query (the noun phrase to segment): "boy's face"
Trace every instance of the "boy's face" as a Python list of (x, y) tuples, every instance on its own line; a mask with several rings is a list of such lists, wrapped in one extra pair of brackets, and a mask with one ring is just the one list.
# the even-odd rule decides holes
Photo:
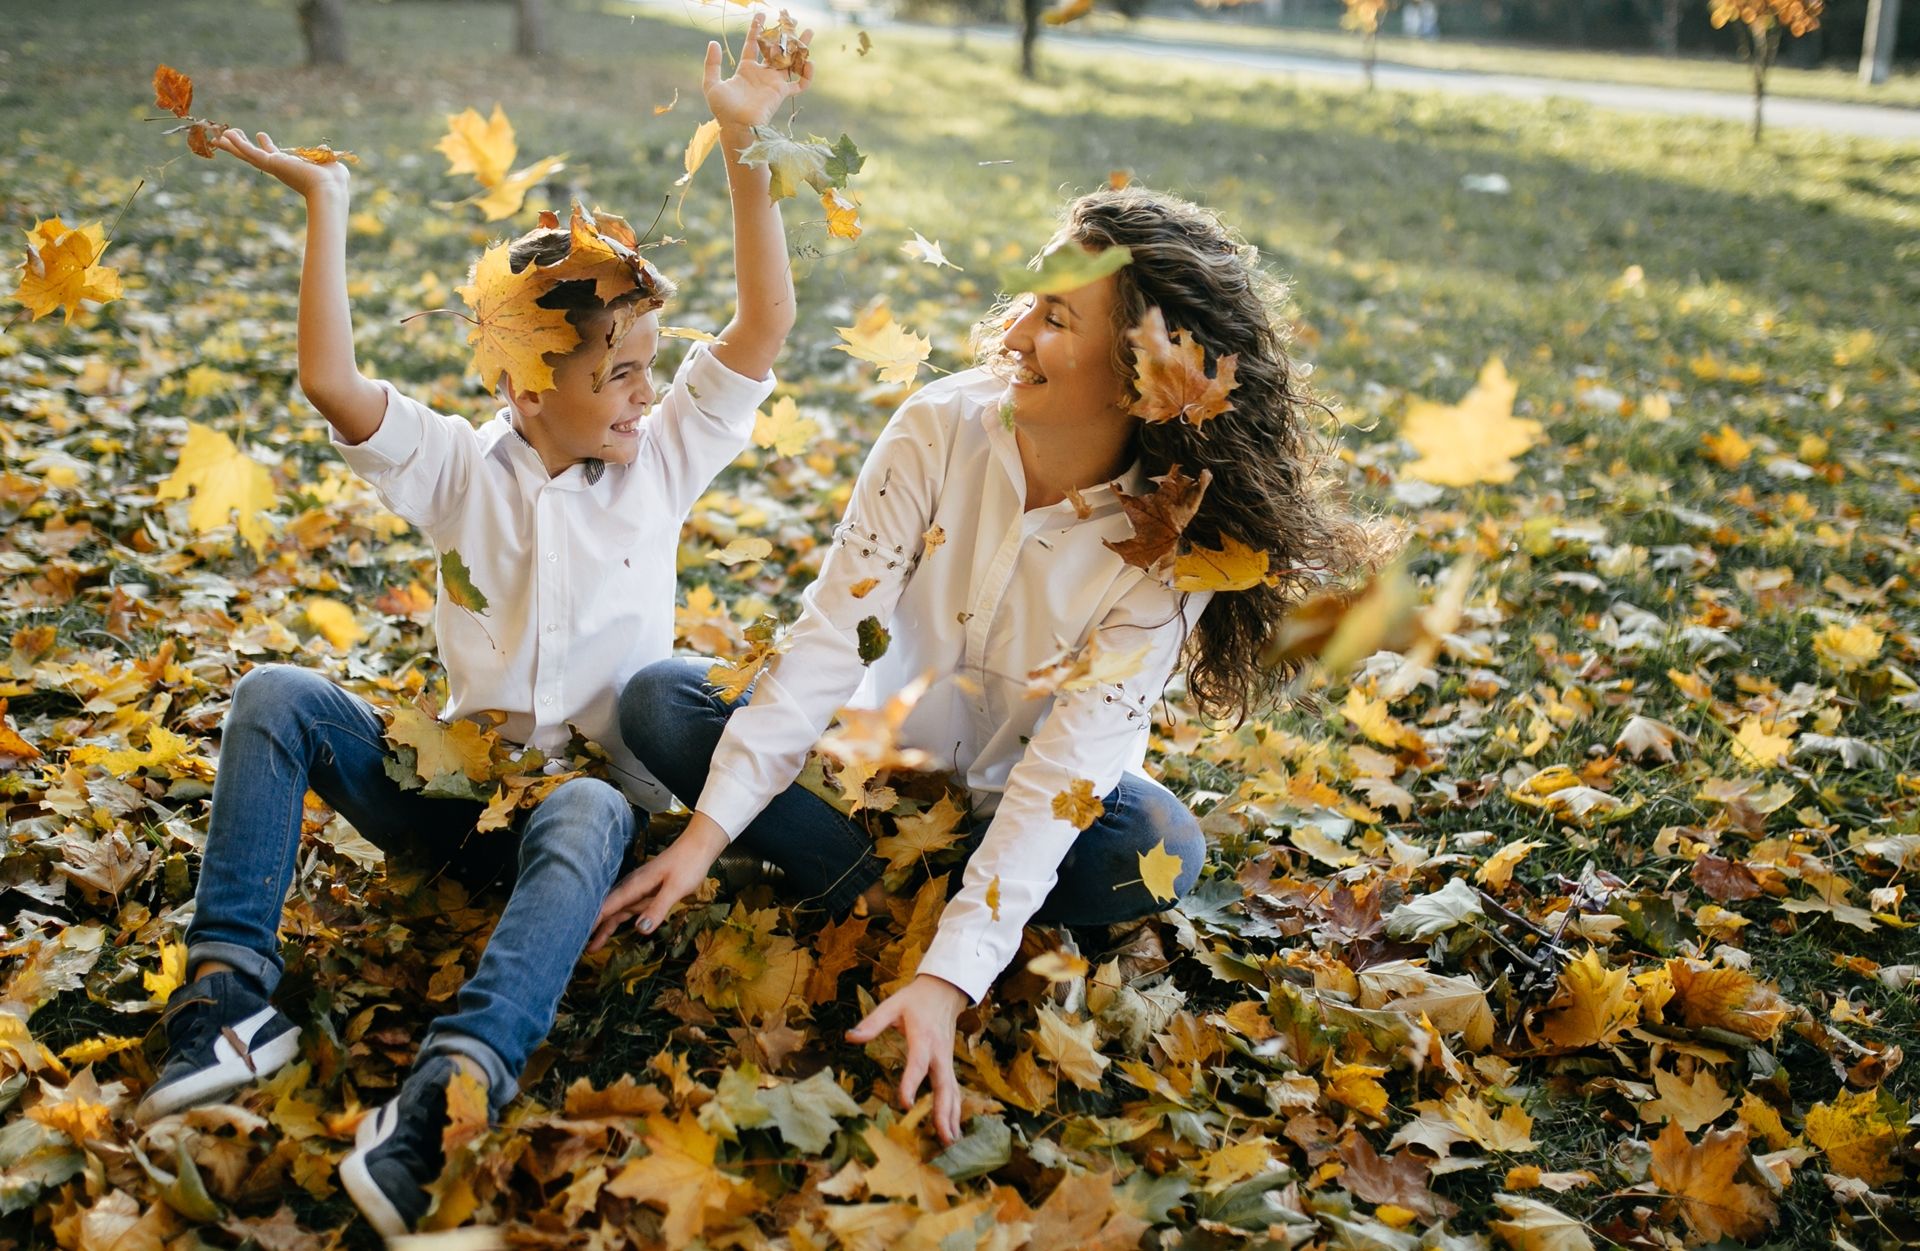
[[(515, 390), (512, 400), (521, 418), (519, 429), (540, 455), (550, 474), (590, 458), (617, 464), (631, 463), (637, 454), (639, 425), (659, 398), (651, 372), (659, 345), (658, 312), (648, 312), (635, 320), (630, 330), (606, 359), (588, 346), (576, 351), (554, 366), (555, 387), (539, 394)], [(604, 384), (596, 393), (592, 377), (604, 358), (607, 365)], [(603, 330), (591, 323), (582, 333), (589, 346)]]

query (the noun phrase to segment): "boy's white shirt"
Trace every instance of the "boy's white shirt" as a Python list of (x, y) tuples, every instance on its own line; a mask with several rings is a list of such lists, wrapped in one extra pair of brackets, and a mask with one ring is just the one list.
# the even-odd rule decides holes
[(462, 418), (435, 412), (382, 381), (388, 400), (379, 430), (358, 445), (332, 439), (346, 463), (371, 484), (388, 508), (420, 530), (440, 554), (456, 550), (489, 604), (481, 617), (452, 604), (442, 587), (434, 614), (439, 653), (449, 678), (448, 720), (492, 710), (506, 714), (502, 735), (552, 754), (568, 743), (570, 722), (606, 750), (621, 788), (631, 801), (653, 811), (665, 810), (672, 798), (625, 747), (617, 725), (617, 695), (633, 672), (672, 653), (676, 555), (682, 522), (709, 482), (747, 446), (755, 412), (775, 382), (741, 377), (697, 344), (688, 352), (665, 395), (639, 426), (639, 447), (631, 465), (608, 464), (594, 482), (581, 464), (550, 478), (539, 456), (513, 429), (508, 409), (477, 428)]
[[(1024, 474), (1014, 436), (1001, 420), (1006, 382), (976, 368), (930, 384), (901, 405), (865, 462), (818, 578), (807, 590), (786, 651), (759, 677), (752, 701), (731, 715), (697, 806), (733, 838), (799, 775), (808, 750), (842, 706), (874, 708), (925, 673), (934, 679), (899, 731), (899, 744), (926, 750), (936, 767), (952, 768), (966, 784), (976, 809), (994, 816), (917, 969), (947, 979), (977, 1002), (1018, 950), (1023, 926), (1044, 901), (1078, 830), (1052, 813), (1053, 798), (1081, 779), (1097, 798), (1109, 795), (1126, 772), (1142, 776), (1151, 712), (1209, 595), (1178, 593), (1121, 560), (1102, 540), (1124, 541), (1133, 531), (1113, 490), (1105, 484), (1082, 493), (1092, 515), (1081, 521), (1069, 502), (1026, 512)], [(1138, 671), (1119, 681), (1035, 698), (1028, 691), (1028, 673), (1096, 638), (1103, 652), (1146, 651)], [(891, 645), (870, 667), (858, 658), (857, 623), (870, 616), (891, 630)], [(1119, 481), (1130, 495), (1149, 489), (1137, 463)], [(925, 535), (938, 525), (945, 542), (928, 551)], [(997, 910), (988, 897), (997, 879)]]

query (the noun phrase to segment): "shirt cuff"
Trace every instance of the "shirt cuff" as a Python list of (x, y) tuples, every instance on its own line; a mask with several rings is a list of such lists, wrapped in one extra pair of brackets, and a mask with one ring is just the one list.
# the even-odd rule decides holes
[(947, 926), (937, 932), (917, 966), (916, 973), (937, 976), (962, 990), (974, 1005), (979, 1004), (1003, 969), (1004, 962), (996, 963), (977, 933)]
[(775, 380), (771, 373), (764, 379), (755, 380), (735, 372), (714, 357), (708, 344), (696, 342), (680, 372), (688, 394), (703, 413), (717, 420), (730, 422), (752, 414), (774, 389)]
[(424, 425), (418, 406), (399, 394), (393, 385), (383, 380), (376, 381), (386, 394), (386, 404), (381, 421), (373, 434), (355, 445), (343, 441), (338, 430), (329, 426), (330, 441), (350, 467), (363, 475), (403, 464), (417, 451), (423, 441)]

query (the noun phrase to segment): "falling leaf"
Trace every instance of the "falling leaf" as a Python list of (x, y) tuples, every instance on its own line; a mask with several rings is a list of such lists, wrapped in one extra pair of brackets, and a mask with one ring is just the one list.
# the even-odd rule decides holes
[(537, 392), (551, 391), (556, 384), (548, 356), (564, 355), (580, 345), (580, 335), (563, 310), (543, 308), (536, 303), (539, 291), (530, 291), (511, 270), (508, 244), (499, 244), (487, 249), (472, 271), (468, 284), (456, 289), (474, 313), (475, 324), (467, 340), (474, 348), (472, 368), (486, 388), (493, 389), (504, 373), (516, 388)]
[(710, 119), (698, 126), (688, 142), (683, 155), (683, 174), (673, 185), (686, 186), (717, 145), (720, 132), (719, 121)]
[(1112, 247), (1092, 252), (1070, 240), (1060, 240), (1043, 251), (1031, 271), (1016, 271), (1003, 285), (1006, 290), (1029, 292), (1037, 296), (1066, 294), (1081, 289), (1118, 271), (1131, 263), (1132, 253), (1127, 247)]
[(741, 166), (767, 168), (770, 176), (769, 190), (773, 202), (796, 196), (801, 185), (808, 185), (817, 193), (823, 193), (835, 187), (844, 185), (844, 177), (836, 180), (829, 170), (829, 162), (834, 154), (833, 149), (823, 142), (795, 140), (767, 127), (754, 127), (755, 142), (740, 151), (735, 159)]
[(1161, 308), (1149, 307), (1141, 323), (1127, 330), (1127, 340), (1133, 346), (1134, 385), (1138, 398), (1128, 411), (1150, 423), (1179, 419), (1195, 426), (1233, 409), (1228, 397), (1234, 388), (1238, 354), (1219, 356), (1213, 377), (1206, 372), (1204, 348), (1185, 330), (1168, 331)]
[(440, 556), (439, 569), (442, 590), (454, 605), (478, 616), (486, 615), (489, 604), (488, 598), (474, 582), (471, 573), (457, 549), (448, 547)]
[(1054, 796), (1052, 800), (1052, 812), (1055, 818), (1070, 823), (1077, 830), (1084, 831), (1104, 814), (1105, 808), (1101, 798), (1093, 794), (1091, 782), (1085, 779), (1075, 779), (1070, 782), (1068, 789)]
[(1064, 0), (1064, 2), (1042, 13), (1041, 17), (1047, 25), (1056, 27), (1063, 26), (1086, 16), (1093, 12), (1093, 0)]
[(337, 163), (356, 165), (360, 162), (358, 156), (349, 151), (337, 150), (326, 144), (292, 147), (281, 150), (315, 165), (329, 165)]
[(709, 559), (722, 565), (730, 567), (750, 562), (766, 560), (772, 554), (772, 545), (769, 540), (756, 536), (743, 536), (733, 540), (724, 547), (709, 554)]
[(928, 240), (916, 230), (913, 239), (901, 246), (901, 252), (910, 259), (938, 268), (942, 267), (961, 268), (946, 258), (939, 242)]
[(514, 128), (497, 102), (490, 119), (484, 119), (471, 107), (447, 117), (448, 132), (434, 146), (449, 159), (448, 175), (472, 174), (484, 188), (493, 188), (505, 178), (518, 151)]
[(894, 321), (886, 305), (881, 302), (851, 326), (835, 328), (844, 342), (834, 346), (836, 350), (878, 366), (878, 380), (884, 383), (911, 383), (931, 352), (931, 340), (912, 333)]
[(22, 275), (11, 297), (28, 309), (34, 322), (60, 308), (64, 311), (63, 323), (69, 325), (84, 300), (104, 304), (119, 298), (123, 292), (120, 277), (116, 269), (98, 264), (106, 246), (103, 230), (98, 222), (70, 229), (56, 216), (39, 221), (27, 234), (27, 255), (20, 267)]
[(193, 82), (190, 77), (162, 63), (156, 69), (153, 76), (153, 87), (156, 107), (173, 113), (176, 117), (185, 118), (190, 113), (193, 96)]
[(472, 198), (471, 202), (481, 209), (483, 218), (489, 222), (503, 220), (520, 212), (527, 194), (542, 181), (565, 168), (563, 156), (549, 156), (514, 172), (486, 189), (485, 193)]
[(848, 194), (838, 189), (830, 188), (821, 195), (822, 205), (826, 213), (827, 229), (830, 237), (856, 241), (860, 237), (863, 228), (858, 216), (858, 202)]
[(1517, 390), (1498, 356), (1488, 360), (1475, 385), (1456, 406), (1416, 399), (1402, 421), (1401, 434), (1420, 456), (1405, 467), (1404, 474), (1443, 486), (1464, 486), (1480, 483), (1509, 483), (1518, 471), (1517, 458), (1541, 440), (1542, 428), (1538, 422), (1512, 417)]
[(277, 503), (270, 471), (240, 450), (227, 435), (204, 425), (188, 422), (188, 437), (174, 472), (158, 486), (155, 497), (159, 503), (193, 496), (187, 514), (189, 525), (198, 533), (209, 533), (232, 522), (240, 536), (258, 553), (265, 551), (268, 533), (259, 516)]
[(1166, 849), (1165, 842), (1161, 839), (1147, 852), (1137, 854), (1142, 883), (1156, 901), (1164, 903), (1175, 903), (1178, 898), (1177, 881), (1185, 867), (1182, 858)]
[(765, 414), (756, 413), (752, 439), (755, 446), (773, 451), (776, 455), (788, 457), (797, 456), (808, 450), (820, 433), (819, 423), (799, 416), (796, 401), (788, 395), (774, 401), (769, 412)]
[(718, 661), (708, 670), (707, 681), (723, 699), (732, 702), (741, 699), (760, 672), (771, 659), (785, 649), (786, 641), (777, 618), (765, 615), (745, 629), (747, 649), (735, 659)]
[(999, 876), (997, 874), (990, 882), (985, 894), (985, 902), (989, 908), (991, 919), (997, 923), (1000, 919), (1001, 893)]
[(1116, 488), (1116, 494), (1133, 529), (1132, 535), (1122, 542), (1102, 541), (1128, 564), (1154, 574), (1173, 561), (1176, 547), (1187, 524), (1195, 515), (1212, 480), (1211, 471), (1203, 468), (1197, 478), (1187, 476), (1177, 464), (1162, 475), (1149, 480), (1158, 484), (1151, 494), (1133, 496)]

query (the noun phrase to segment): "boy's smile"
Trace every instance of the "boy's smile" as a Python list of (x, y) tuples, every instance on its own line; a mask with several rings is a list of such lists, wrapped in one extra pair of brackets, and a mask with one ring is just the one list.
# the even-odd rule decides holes
[[(554, 366), (554, 388), (538, 394), (514, 390), (515, 427), (540, 456), (550, 475), (556, 475), (573, 464), (592, 459), (615, 464), (630, 464), (637, 453), (639, 428), (660, 397), (651, 374), (659, 343), (658, 313), (649, 312), (636, 319), (623, 339), (612, 348), (610, 360), (594, 350), (598, 336), (604, 334), (604, 319), (595, 319), (582, 328), (583, 346)], [(598, 392), (593, 389), (593, 375), (605, 360), (605, 379)]]

